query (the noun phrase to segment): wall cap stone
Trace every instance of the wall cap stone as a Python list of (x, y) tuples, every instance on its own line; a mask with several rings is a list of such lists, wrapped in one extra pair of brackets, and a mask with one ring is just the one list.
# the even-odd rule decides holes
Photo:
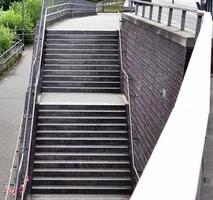
[(195, 35), (192, 33), (185, 31), (180, 31), (180, 29), (176, 27), (169, 26), (155, 22), (145, 18), (140, 17), (130, 13), (123, 13), (122, 15), (122, 19), (126, 20), (137, 25), (142, 26), (146, 29), (154, 33), (155, 34), (160, 35), (184, 47), (191, 47), (193, 48), (195, 44)]

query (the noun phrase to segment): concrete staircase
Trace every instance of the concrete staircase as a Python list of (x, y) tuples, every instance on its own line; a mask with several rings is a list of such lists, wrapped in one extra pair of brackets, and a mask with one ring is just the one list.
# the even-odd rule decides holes
[(38, 118), (33, 175), (32, 188), (32, 194), (85, 194), (126, 195), (131, 194), (131, 186), (130, 169), (128, 139), (127, 128), (126, 110), (125, 106), (106, 106), (98, 105), (94, 106), (72, 105), (40, 105)]
[(43, 68), (43, 77), (42, 92), (78, 92), (111, 93), (120, 93), (120, 68), (119, 63), (118, 40), (118, 31), (71, 31), (51, 30), (47, 30), (46, 37), (46, 47)]
[[(132, 192), (128, 134), (126, 106), (124, 102), (112, 101), (103, 100), (115, 96), (122, 99), (120, 91), (120, 71), (118, 41), (118, 31), (65, 31), (47, 30), (46, 43), (43, 59), (42, 74), (42, 90), (38, 109), (34, 155), (32, 177), (30, 193), (27, 198), (29, 200), (54, 200), (58, 199), (83, 200), (128, 200)], [(73, 96), (81, 94), (82, 99), (82, 92), (84, 96), (83, 103), (73, 102)], [(45, 104), (41, 99), (47, 99)], [(96, 97), (101, 95), (98, 101)], [(64, 101), (67, 97), (69, 100)]]

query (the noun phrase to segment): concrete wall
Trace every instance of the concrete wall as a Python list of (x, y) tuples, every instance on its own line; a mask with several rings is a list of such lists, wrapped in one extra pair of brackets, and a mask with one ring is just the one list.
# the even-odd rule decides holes
[(171, 112), (175, 103), (183, 78), (192, 50), (194, 43), (193, 35), (175, 32), (170, 30), (170, 27), (163, 27), (159, 25), (129, 14), (123, 14), (122, 19), (121, 32), (123, 56), (123, 66), (130, 79), (130, 91), (133, 133), (135, 152), (135, 162), (137, 170), (141, 174), (151, 154), (160, 135)]

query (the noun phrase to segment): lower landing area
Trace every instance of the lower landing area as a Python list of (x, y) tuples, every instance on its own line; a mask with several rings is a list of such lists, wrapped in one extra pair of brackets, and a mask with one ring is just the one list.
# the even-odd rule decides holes
[(40, 200), (73, 199), (110, 200), (127, 200), (132, 192), (132, 186), (130, 166), (129, 143), (128, 136), (127, 101), (124, 95), (113, 94), (77, 93), (41, 93), (38, 104), (36, 134), (34, 145), (34, 159), (32, 163), (31, 180), (31, 193), (32, 197), (27, 199)]
[(27, 200), (128, 200), (130, 197), (130, 195), (32, 195), (27, 197)]

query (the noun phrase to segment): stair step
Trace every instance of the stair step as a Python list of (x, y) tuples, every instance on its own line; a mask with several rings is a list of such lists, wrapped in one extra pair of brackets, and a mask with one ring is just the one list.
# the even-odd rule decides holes
[(73, 194), (71, 193), (78, 194), (102, 194), (104, 193), (115, 194), (119, 193), (124, 194), (129, 194), (131, 191), (131, 187), (129, 186), (73, 186), (65, 186), (67, 185), (57, 186), (35, 186), (33, 184), (32, 189), (32, 193), (36, 192), (35, 191), (40, 193), (43, 194), (54, 194), (54, 193), (58, 194), (62, 193), (63, 194)]
[(38, 130), (37, 132), (37, 136), (40, 137), (83, 137), (103, 137), (127, 137), (127, 132), (126, 130), (120, 131), (88, 131), (90, 130), (81, 131), (75, 130), (77, 131), (65, 131), (67, 130), (62, 131), (52, 130), (48, 131), (44, 130)]
[(91, 70), (89, 71), (93, 70), (97, 71), (98, 70), (120, 70), (120, 69), (119, 65), (90, 65), (86, 64), (82, 65), (74, 64), (76, 65), (62, 64), (64, 65), (52, 64), (46, 64), (44, 67), (45, 70)]
[(57, 59), (55, 58), (60, 59), (98, 59), (96, 60), (103, 59), (116, 59), (118, 58), (118, 54), (97, 54), (99, 55), (93, 54), (60, 54), (56, 53), (58, 54), (45, 54), (45, 59)]
[(112, 34), (107, 35), (101, 34), (61, 34), (58, 33), (54, 34), (47, 34), (47, 38), (50, 39), (118, 39), (118, 35), (116, 34), (110, 33)]
[(47, 29), (46, 31), (47, 35), (58, 34), (67, 35), (65, 34), (74, 35), (105, 35), (103, 36), (108, 35), (118, 35), (118, 31), (107, 31), (109, 30), (104, 31), (96, 30), (98, 31), (88, 30), (53, 30)]
[(118, 44), (46, 44), (46, 48), (49, 49), (64, 49), (75, 50), (84, 49), (88, 50), (93, 49), (101, 49), (99, 50), (106, 49), (114, 49), (118, 50)]
[(94, 75), (101, 76), (117, 76), (115, 75), (119, 76), (120, 72), (119, 70), (50, 70), (44, 69), (46, 70), (43, 70), (44, 75), (80, 75), (78, 76), (84, 75), (91, 76), (89, 75), (94, 76)]
[(85, 110), (87, 113), (87, 109), (89, 112), (96, 111), (103, 111), (101, 110), (109, 111), (113, 110), (115, 111), (122, 110), (126, 111), (126, 105), (94, 105), (66, 105), (60, 104), (56, 105), (52, 104), (40, 104), (39, 106), (39, 110), (47, 109), (56, 110), (73, 110)]
[(130, 170), (128, 169), (118, 169), (110, 168), (104, 169), (106, 168), (85, 168), (87, 169), (77, 168), (73, 169), (67, 168), (34, 168), (33, 172), (33, 176), (36, 177), (40, 176), (45, 177), (106, 177), (110, 176), (117, 177), (130, 176)]
[(65, 54), (97, 54), (95, 55), (104, 54), (117, 54), (119, 53), (118, 49), (56, 49), (46, 48), (45, 51), (46, 53), (53, 54), (60, 54), (58, 53)]
[(130, 166), (130, 164), (128, 160), (115, 160), (117, 161), (109, 160), (35, 160), (34, 163), (34, 168), (40, 168), (38, 169), (45, 168), (66, 168), (85, 169), (89, 168), (92, 169), (96, 169), (100, 168), (105, 169), (112, 169), (110, 168), (117, 169), (124, 169), (124, 168), (128, 169)]
[(116, 65), (114, 64), (119, 64), (119, 60), (117, 59), (91, 59), (87, 58), (83, 59), (76, 59), (72, 58), (74, 59), (45, 59), (44, 62), (46, 64), (60, 64), (58, 65), (63, 64), (61, 65), (66, 64), (94, 64), (98, 65), (97, 64), (101, 65), (101, 64), (105, 65), (107, 64), (111, 64)]
[(126, 119), (126, 111), (124, 110), (90, 110), (48, 110), (48, 109), (46, 110), (42, 109), (44, 110), (39, 110), (39, 116), (59, 116), (61, 117), (66, 116), (85, 117), (83, 116), (92, 117), (125, 117)]
[(97, 82), (93, 81), (95, 82), (90, 81), (90, 82), (70, 81), (43, 81), (42, 86), (45, 87), (76, 87), (80, 88), (95, 87), (95, 88), (100, 87), (98, 88), (103, 87), (113, 87), (120, 88), (120, 82)]
[(80, 93), (84, 92), (82, 93), (120, 93), (120, 87), (109, 87), (105, 88), (104, 86), (104, 88), (98, 87), (92, 87), (94, 88), (90, 87), (86, 88), (87, 87), (82, 88), (84, 87), (65, 87), (67, 88), (63, 87), (48, 87), (44, 86), (43, 88), (42, 86), (42, 92), (62, 92), (66, 93), (67, 92)]
[(86, 124), (82, 123), (77, 124), (71, 123), (73, 124), (61, 124), (63, 123), (57, 124), (48, 124), (39, 123), (38, 126), (38, 130), (125, 130), (127, 128), (127, 124), (93, 124)]
[(88, 152), (95, 153), (121, 153), (128, 152), (128, 146), (126, 145), (89, 145), (67, 145), (36, 145), (36, 152), (64, 152), (73, 153), (77, 152), (82, 153)]
[(38, 123), (89, 123), (87, 124), (94, 123), (125, 123), (126, 121), (126, 117), (92, 117), (85, 117), (87, 116), (81, 117), (73, 117), (69, 116), (65, 117), (51, 116), (39, 116), (38, 119)]
[(96, 75), (97, 76), (92, 75), (94, 76), (89, 75), (91, 76), (86, 75), (88, 76), (83, 75), (79, 76), (75, 75), (43, 75), (43, 79), (46, 81), (54, 80), (55, 81), (62, 81), (60, 80), (67, 81), (120, 81), (120, 76), (116, 75), (118, 76), (98, 76)]
[(118, 39), (93, 39), (89, 38), (91, 39), (86, 38), (76, 39), (69, 38), (68, 40), (67, 38), (63, 39), (65, 38), (59, 39), (60, 38), (56, 39), (51, 39), (47, 38), (46, 40), (46, 44), (104, 44), (102, 45), (107, 44), (118, 44)]
[(85, 186), (89, 185), (92, 186), (98, 185), (98, 186), (102, 185), (107, 186), (113, 186), (130, 185), (131, 182), (130, 177), (34, 177), (33, 180), (33, 185), (56, 185), (72, 185)]

